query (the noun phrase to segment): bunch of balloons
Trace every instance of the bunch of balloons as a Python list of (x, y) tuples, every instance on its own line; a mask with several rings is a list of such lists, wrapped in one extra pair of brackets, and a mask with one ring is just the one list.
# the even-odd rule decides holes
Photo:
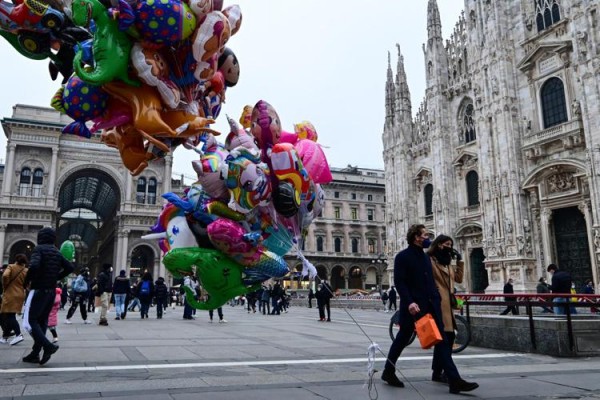
[(151, 161), (163, 157), (180, 145), (201, 154), (192, 165), (199, 178), (182, 198), (170, 192), (163, 195), (168, 202), (147, 239), (158, 238), (164, 254), (163, 263), (176, 276), (196, 271), (210, 299), (202, 302), (194, 301), (194, 293), (188, 291), (188, 302), (198, 308), (211, 309), (224, 304), (229, 298), (254, 290), (265, 280), (284, 276), (290, 272), (283, 255), (295, 251), (302, 262), (305, 275), (314, 277), (316, 270), (300, 251), (308, 226), (324, 207), (324, 193), (320, 185), (331, 181), (331, 174), (315, 128), (308, 121), (296, 124), (293, 132), (284, 132), (276, 110), (264, 100), (245, 107), (239, 123), (229, 118), (230, 131), (223, 144), (215, 139), (220, 133), (210, 128), (220, 113), (227, 89), (238, 84), (240, 69), (236, 54), (225, 44), (241, 27), (242, 15), (239, 5), (224, 6), (221, 0), (73, 0), (68, 4), (55, 0), (13, 0), (14, 4), (0, 0), (0, 32), (21, 54), (34, 59), (51, 58), (50, 72), (53, 79), (62, 74), (64, 83), (52, 98), (51, 105), (75, 120), (62, 131), (88, 138), (98, 130), (105, 145), (118, 149), (124, 166), (134, 175), (141, 173)]
[(293, 133), (283, 131), (276, 110), (262, 99), (253, 107), (247, 106), (240, 120), (247, 128), (240, 127), (234, 120), (228, 119), (231, 129), (224, 144), (219, 143), (211, 133), (203, 134), (200, 158), (192, 163), (199, 180), (191, 186), (183, 197), (170, 192), (162, 195), (169, 203), (163, 210), (152, 233), (143, 237), (147, 239), (159, 239), (164, 254), (163, 263), (175, 275), (191, 272), (195, 265), (203, 287), (210, 297), (207, 301), (196, 301), (192, 290), (186, 289), (188, 303), (199, 309), (214, 309), (232, 297), (258, 289), (263, 281), (273, 278), (282, 278), (290, 272), (283, 255), (294, 251), (302, 262), (304, 275), (315, 276), (316, 270), (300, 251), (308, 227), (323, 209), (325, 197), (321, 184), (330, 182), (332, 178), (324, 152), (317, 142), (317, 132), (309, 121), (297, 124)]

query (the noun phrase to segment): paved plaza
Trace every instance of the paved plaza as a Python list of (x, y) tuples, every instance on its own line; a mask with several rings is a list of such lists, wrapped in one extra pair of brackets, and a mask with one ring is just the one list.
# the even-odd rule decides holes
[[(294, 400), (317, 399), (444, 399), (461, 397), (449, 394), (446, 385), (430, 382), (431, 351), (421, 350), (416, 342), (402, 354), (399, 364), (406, 386), (403, 390), (382, 383), (378, 372), (370, 391), (367, 382), (367, 350), (371, 340), (379, 344), (385, 354), (391, 342), (386, 329), (391, 315), (371, 310), (351, 310), (333, 309), (332, 322), (319, 322), (316, 308), (292, 307), (289, 313), (276, 316), (249, 314), (241, 307), (225, 306), (225, 324), (208, 322), (207, 311), (198, 311), (194, 321), (182, 320), (182, 308), (170, 309), (162, 320), (155, 320), (155, 309), (151, 308), (150, 319), (141, 320), (138, 313), (130, 313), (125, 321), (115, 321), (111, 313), (108, 326), (84, 325), (77, 313), (71, 326), (63, 323), (66, 312), (61, 311), (58, 329), (60, 349), (44, 367), (20, 362), (32, 344), (30, 337), (15, 347), (4, 345), (0, 348), (0, 400), (11, 399), (175, 399), (179, 400), (196, 399), (276, 399)], [(464, 378), (479, 382), (480, 388), (464, 397), (487, 399), (600, 399), (600, 358), (563, 359), (524, 353), (514, 353), (470, 347), (454, 358)], [(375, 368), (382, 371), (384, 354), (378, 354)], [(99, 314), (91, 314), (96, 321)]]

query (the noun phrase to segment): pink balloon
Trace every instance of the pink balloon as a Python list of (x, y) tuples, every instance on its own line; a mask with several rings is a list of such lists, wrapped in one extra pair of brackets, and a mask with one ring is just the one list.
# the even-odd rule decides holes
[(298, 136), (296, 133), (292, 133), (285, 131), (281, 131), (280, 142), (287, 143), (295, 144), (298, 140)]
[(305, 168), (308, 172), (314, 183), (319, 184), (325, 184), (331, 182), (333, 178), (325, 155), (321, 147), (314, 141), (308, 139), (299, 140), (299, 141), (294, 145), (303, 163)]
[(263, 247), (244, 240), (244, 235), (247, 233), (243, 227), (234, 221), (224, 218), (220, 218), (208, 225), (207, 230), (208, 235), (211, 242), (216, 248), (240, 264), (246, 266), (252, 266), (259, 262), (263, 251)]

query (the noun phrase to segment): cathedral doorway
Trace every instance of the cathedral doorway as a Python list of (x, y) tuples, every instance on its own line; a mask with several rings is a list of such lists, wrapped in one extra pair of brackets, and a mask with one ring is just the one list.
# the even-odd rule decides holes
[[(86, 265), (90, 267), (92, 276), (99, 274), (101, 265), (105, 263), (113, 264), (116, 233), (116, 229), (118, 225), (117, 214), (120, 202), (120, 194), (119, 187), (115, 180), (107, 173), (98, 169), (86, 168), (74, 172), (67, 177), (61, 185), (58, 196), (59, 215), (57, 217), (57, 244), (59, 245), (67, 240), (73, 241), (76, 246), (76, 268)], [(120, 266), (115, 266), (116, 271)]]
[(332, 269), (330, 286), (331, 285), (333, 289), (334, 292), (338, 289), (344, 289), (345, 287), (345, 272), (344, 268), (340, 266), (337, 266)]
[(588, 279), (592, 279), (592, 269), (589, 250), (586, 224), (584, 216), (577, 207), (570, 207), (557, 209), (553, 211), (553, 222), (556, 256), (559, 268), (567, 271), (571, 274), (573, 283), (579, 288)]
[(31, 259), (31, 255), (35, 244), (28, 240), (21, 240), (12, 245), (10, 251), (9, 260), (8, 258), (9, 263), (15, 263), (15, 256), (18, 254), (24, 254), (29, 261)]
[(471, 291), (474, 293), (484, 293), (488, 285), (489, 285), (488, 274), (484, 264), (485, 256), (482, 248), (473, 248), (470, 253), (469, 258), (471, 277)]

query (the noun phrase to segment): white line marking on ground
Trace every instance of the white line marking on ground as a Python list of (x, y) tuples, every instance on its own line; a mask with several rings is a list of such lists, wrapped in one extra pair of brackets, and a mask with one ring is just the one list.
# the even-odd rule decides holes
[[(359, 363), (367, 363), (367, 357), (361, 358), (331, 359), (280, 360), (256, 361), (220, 362), (194, 363), (166, 364), (115, 365), (104, 366), (76, 367), (58, 367), (54, 368), (50, 367), (34, 368), (6, 369), (0, 369), (0, 374), (32, 373), (39, 372), (43, 373), (56, 372), (85, 372), (152, 369), (171, 369), (194, 368), (230, 367), (251, 366), (293, 365), (316, 364), (336, 364)], [(491, 354), (453, 355), (453, 359), (484, 359), (501, 358), (513, 356), (524, 356), (523, 354), (513, 353), (493, 353)], [(413, 356), (401, 357), (401, 362), (412, 361), (431, 360), (431, 355), (425, 356)], [(376, 362), (384, 362), (386, 358), (376, 358)]]

